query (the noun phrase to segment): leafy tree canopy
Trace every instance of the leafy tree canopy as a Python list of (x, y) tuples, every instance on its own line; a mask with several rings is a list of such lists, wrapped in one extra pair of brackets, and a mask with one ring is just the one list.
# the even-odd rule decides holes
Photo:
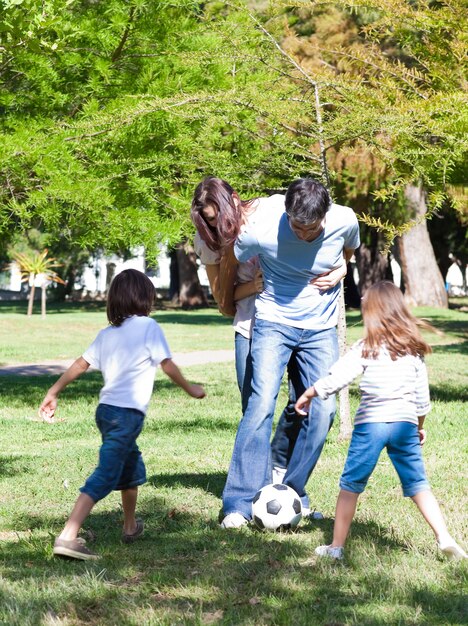
[[(64, 1), (2, 0), (0, 54), (2, 130), (3, 149), (0, 159), (0, 231), (5, 238), (14, 231), (34, 226), (84, 247), (104, 246), (112, 251), (143, 244), (154, 257), (160, 240), (174, 242), (191, 231), (187, 210), (193, 188), (202, 177), (211, 173), (227, 178), (245, 197), (282, 187), (297, 175), (314, 174), (340, 182), (346, 170), (348, 194), (354, 184), (361, 192), (370, 189), (381, 205), (390, 202), (408, 181), (421, 181), (432, 193), (433, 206), (440, 204), (449, 184), (457, 184), (459, 209), (464, 205), (459, 183), (466, 182), (463, 167), (468, 151), (468, 113), (465, 76), (467, 17), (462, 0), (427, 2), (396, 0), (324, 3), (318, 2), (273, 2), (260, 13), (256, 3), (202, 3), (186, 0), (152, 3), (141, 0)], [(404, 214), (388, 216), (397, 226), (406, 220)], [(386, 224), (376, 217), (373, 226), (385, 228)], [(369, 171), (375, 179), (369, 189)]]

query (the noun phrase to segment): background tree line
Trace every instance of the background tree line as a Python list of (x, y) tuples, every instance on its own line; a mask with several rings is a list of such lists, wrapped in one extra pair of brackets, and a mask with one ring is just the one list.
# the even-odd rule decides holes
[[(371, 282), (388, 274), (388, 254), (391, 248), (402, 266), (406, 294), (414, 303), (447, 306), (442, 274), (452, 250), (466, 262), (468, 115), (466, 88), (467, 15), (463, 0), (424, 2), (404, 0), (344, 2), (217, 2), (121, 0), (48, 0), (39, 4), (31, 0), (0, 0), (0, 94), (2, 149), (0, 156), (0, 238), (5, 259), (27, 233), (39, 230), (52, 255), (66, 260), (70, 285), (85, 251), (123, 252), (143, 244), (150, 263), (156, 259), (161, 242), (171, 245), (180, 264), (181, 302), (193, 306), (201, 296), (194, 288), (194, 267), (189, 245), (192, 229), (189, 218), (190, 195), (201, 178), (212, 173), (226, 179), (246, 198), (283, 189), (298, 175), (316, 175), (329, 185), (336, 200), (354, 207), (361, 219), (363, 244), (357, 258), (362, 291)], [(436, 257), (428, 235), (428, 226), (436, 245)]]

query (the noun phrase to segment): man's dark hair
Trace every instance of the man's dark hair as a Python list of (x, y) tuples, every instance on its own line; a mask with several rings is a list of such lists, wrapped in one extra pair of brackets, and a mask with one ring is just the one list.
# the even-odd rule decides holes
[(134, 315), (139, 316), (148, 316), (152, 309), (155, 299), (155, 287), (149, 278), (143, 273), (134, 269), (127, 269), (116, 275), (112, 281), (109, 290), (107, 298), (107, 317), (110, 324), (114, 326), (120, 326), (126, 318)]
[(285, 200), (286, 213), (294, 220), (302, 224), (309, 224), (323, 219), (330, 207), (331, 203), (331, 198), (326, 188), (320, 183), (312, 179), (306, 178), (301, 178), (292, 182), (289, 186), (286, 193)]

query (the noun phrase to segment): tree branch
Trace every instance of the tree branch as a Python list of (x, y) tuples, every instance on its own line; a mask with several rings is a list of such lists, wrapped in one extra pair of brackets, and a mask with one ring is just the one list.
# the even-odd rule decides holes
[(135, 8), (134, 6), (130, 8), (129, 17), (125, 30), (121, 39), (117, 47), (114, 51), (111, 57), (112, 63), (115, 63), (120, 57), (123, 49), (130, 33), (131, 26), (135, 15)]

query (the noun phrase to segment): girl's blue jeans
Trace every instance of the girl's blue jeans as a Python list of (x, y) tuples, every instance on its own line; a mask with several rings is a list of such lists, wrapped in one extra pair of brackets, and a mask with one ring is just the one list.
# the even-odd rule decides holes
[(403, 421), (379, 423), (373, 422), (357, 424), (354, 428), (345, 466), (340, 481), (340, 488), (355, 493), (363, 492), (384, 448), (386, 448), (391, 461), (400, 479), (404, 496), (411, 497), (422, 491), (431, 489), (427, 479), (423, 460), (417, 425), (413, 423)]
[(96, 411), (96, 423), (101, 433), (102, 443), (99, 453), (99, 464), (80, 490), (88, 495), (96, 502), (104, 498), (113, 490), (124, 490), (144, 484), (146, 480), (146, 469), (136, 440), (142, 429), (145, 416), (141, 411), (104, 404), (99, 404)]

